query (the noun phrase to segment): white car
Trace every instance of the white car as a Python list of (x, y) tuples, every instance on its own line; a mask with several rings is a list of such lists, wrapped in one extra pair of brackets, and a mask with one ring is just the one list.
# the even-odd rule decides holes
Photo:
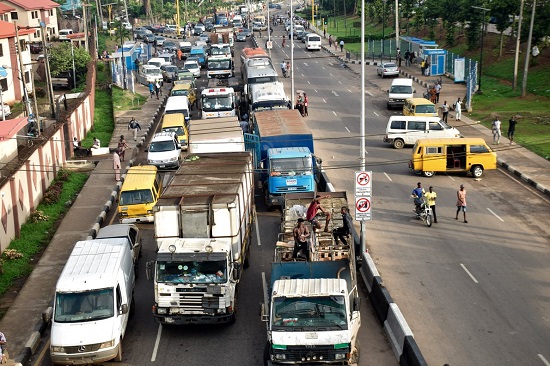
[(399, 75), (399, 71), (398, 67), (395, 63), (391, 62), (384, 62), (377, 66), (377, 74), (383, 78), (386, 76), (397, 76)]
[(201, 76), (201, 69), (199, 63), (196, 61), (186, 61), (183, 66), (183, 69), (185, 69), (191, 72), (196, 78), (200, 78)]
[(7, 116), (11, 115), (11, 110), (9, 105), (4, 103), (3, 106), (3, 107), (0, 111), (0, 118), (5, 117), (9, 117)]

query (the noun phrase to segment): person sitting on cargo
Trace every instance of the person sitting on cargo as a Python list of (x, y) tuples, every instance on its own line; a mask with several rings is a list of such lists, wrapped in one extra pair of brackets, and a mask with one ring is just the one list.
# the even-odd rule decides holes
[(302, 251), (302, 256), (304, 256), (307, 261), (309, 257), (308, 248), (308, 244), (307, 239), (311, 237), (308, 228), (304, 224), (304, 218), (299, 218), (296, 226), (293, 231), (294, 241), (294, 247), (292, 255), (292, 258), (298, 258), (298, 254)]
[(307, 210), (306, 219), (311, 222), (313, 229), (321, 229), (322, 227), (321, 222), (320, 224), (316, 217), (318, 211), (320, 211), (326, 215), (326, 219), (324, 231), (327, 232), (329, 231), (328, 228), (331, 217), (331, 213), (329, 211), (322, 207), (320, 201), (323, 199), (330, 198), (330, 195), (323, 196), (317, 195), (312, 201), (309, 206)]

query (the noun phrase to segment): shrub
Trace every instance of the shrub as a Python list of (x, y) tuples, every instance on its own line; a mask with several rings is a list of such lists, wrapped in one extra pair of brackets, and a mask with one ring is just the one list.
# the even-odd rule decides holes
[(14, 249), (6, 249), (3, 253), (3, 257), (8, 260), (10, 260), (19, 259), (23, 257), (23, 254)]
[(48, 221), (49, 219), (50, 218), (41, 211), (37, 210), (34, 210), (29, 217), (29, 222), (31, 222), (35, 223), (39, 221)]

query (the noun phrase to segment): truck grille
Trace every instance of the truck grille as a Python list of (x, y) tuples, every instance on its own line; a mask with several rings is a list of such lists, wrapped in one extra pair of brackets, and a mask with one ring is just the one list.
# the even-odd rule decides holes
[(280, 187), (275, 187), (276, 189), (275, 193), (279, 193), (283, 194), (286, 193), (303, 192), (307, 192), (308, 190), (309, 189), (305, 186), (294, 186), (290, 187), (286, 186), (278, 186)]
[(282, 353), (286, 354), (286, 361), (293, 361), (298, 362), (309, 357), (315, 356), (318, 361), (322, 355), (323, 361), (331, 361), (335, 360), (335, 353), (349, 353), (351, 349), (347, 348), (343, 349), (335, 350), (333, 346), (328, 345), (326, 346), (313, 346), (309, 347), (299, 346), (288, 346), (286, 350), (274, 350), (274, 353)]
[[(214, 295), (206, 296), (206, 288), (188, 288), (186, 289), (177, 289), (178, 293), (168, 298), (168, 297), (163, 296), (159, 298), (159, 307), (176, 307), (190, 311), (197, 311), (203, 309), (218, 309), (227, 307), (223, 295)], [(200, 290), (204, 292), (196, 292)]]
[(64, 347), (65, 353), (68, 354), (75, 354), (91, 352), (95, 352), (99, 350), (101, 345), (101, 343), (97, 343), (97, 344), (86, 345), (76, 346), (69, 346)]

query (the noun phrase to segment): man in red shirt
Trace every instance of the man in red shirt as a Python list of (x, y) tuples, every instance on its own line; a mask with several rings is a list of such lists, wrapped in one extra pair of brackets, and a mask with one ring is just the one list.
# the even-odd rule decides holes
[(307, 210), (306, 219), (311, 222), (313, 229), (321, 229), (321, 225), (316, 218), (318, 211), (320, 211), (326, 215), (326, 219), (324, 231), (328, 233), (328, 227), (331, 217), (331, 213), (322, 207), (320, 201), (321, 199), (330, 198), (330, 195), (322, 196), (316, 194), (316, 198), (312, 201)]

